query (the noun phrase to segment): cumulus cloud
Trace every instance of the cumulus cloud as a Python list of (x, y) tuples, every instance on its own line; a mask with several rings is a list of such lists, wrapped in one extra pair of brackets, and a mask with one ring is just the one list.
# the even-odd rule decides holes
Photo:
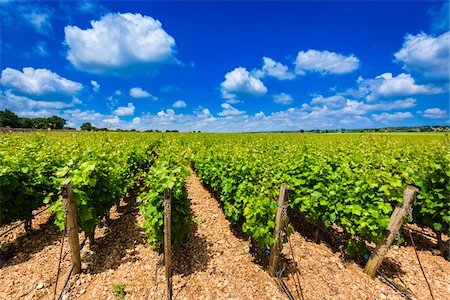
[(400, 121), (405, 119), (412, 118), (414, 117), (411, 112), (403, 112), (389, 113), (383, 112), (385, 113), (377, 114), (373, 114), (371, 115), (374, 120), (384, 123), (387, 123), (391, 121)]
[(366, 99), (369, 101), (384, 97), (395, 97), (419, 95), (428, 95), (437, 94), (443, 92), (441, 88), (431, 85), (422, 85), (416, 84), (415, 79), (409, 74), (402, 73), (397, 76), (393, 76), (392, 73), (384, 73), (372, 79), (365, 80), (361, 78), (357, 79), (360, 86), (360, 90), (366, 91), (367, 93)]
[(118, 107), (115, 111), (114, 109), (114, 114), (117, 116), (128, 116), (133, 115), (135, 111), (135, 105), (134, 107), (133, 103), (127, 103), (129, 104), (125, 107)]
[(326, 105), (331, 107), (335, 107), (342, 106), (345, 102), (347, 100), (344, 96), (340, 95), (335, 95), (327, 97), (323, 97), (322, 95), (317, 95), (312, 99), (310, 103), (313, 105)]
[(91, 83), (91, 84), (93, 87), (94, 92), (98, 92), (100, 88), (100, 86), (96, 81), (92, 80)]
[(404, 100), (398, 100), (390, 102), (368, 103), (362, 102), (364, 101), (359, 101), (347, 99), (344, 106), (342, 108), (342, 112), (344, 113), (358, 115), (363, 115), (371, 111), (386, 111), (402, 109), (416, 107), (416, 100), (412, 98), (409, 98)]
[(124, 13), (104, 15), (100, 20), (91, 20), (91, 28), (85, 29), (84, 30), (76, 26), (66, 26), (64, 30), (65, 34), (65, 43), (68, 47), (67, 59), (77, 68), (81, 70), (93, 73), (111, 73), (118, 74), (122, 72), (126, 72), (144, 65), (148, 68), (151, 65), (177, 61), (174, 56), (176, 44), (174, 39), (163, 29), (160, 21), (156, 20), (149, 16), (144, 16), (140, 14)]
[(151, 94), (148, 92), (139, 87), (133, 87), (135, 88), (131, 88), (129, 93), (131, 97), (136, 98), (145, 98), (150, 97)]
[(63, 109), (72, 107), (82, 103), (78, 98), (74, 97), (70, 102), (56, 101), (39, 100), (35, 100), (24, 96), (16, 95), (9, 90), (4, 92), (0, 92), (0, 109), (8, 109), (13, 111), (19, 115), (23, 116), (32, 117), (42, 117), (47, 116), (58, 115), (60, 110)]
[(141, 118), (140, 117), (136, 117), (132, 119), (132, 123), (133, 125), (137, 125), (140, 124), (141, 120)]
[(295, 74), (294, 73), (289, 71), (288, 67), (268, 57), (263, 57), (263, 66), (260, 70), (256, 70), (252, 71), (252, 74), (255, 78), (272, 77), (276, 78), (280, 80), (290, 80), (295, 78)]
[(228, 103), (222, 103), (221, 106), (223, 109), (223, 111), (219, 112), (218, 115), (224, 117), (240, 115), (245, 114), (245, 111), (240, 111), (232, 106)]
[(267, 89), (261, 81), (250, 74), (246, 69), (247, 68), (239, 67), (233, 70), (225, 75), (225, 81), (221, 82), (221, 87), (222, 97), (225, 99), (235, 99), (238, 95), (261, 96), (267, 93)]
[(169, 120), (173, 120), (175, 115), (176, 115), (174, 110), (172, 109), (166, 109), (166, 111), (161, 111), (157, 113), (157, 116), (162, 119)]
[(360, 62), (358, 58), (353, 55), (346, 56), (334, 52), (326, 51), (309, 50), (307, 51), (300, 51), (297, 56), (295, 63), (295, 70), (296, 74), (303, 75), (308, 71), (312, 72), (316, 72), (324, 74), (341, 74), (350, 73), (356, 70), (359, 66)]
[(294, 100), (292, 96), (283, 92), (283, 93), (278, 94), (274, 94), (273, 97), (275, 103), (278, 103), (286, 105), (291, 104), (293, 101)]
[(401, 49), (394, 54), (395, 60), (403, 65), (403, 69), (421, 74), (425, 77), (439, 79), (449, 80), (449, 66), (450, 62), (449, 58), (450, 46), (450, 31), (436, 37), (434, 36), (421, 33), (414, 35), (409, 34), (405, 36), (405, 40)]
[(179, 100), (175, 102), (172, 106), (172, 107), (177, 108), (183, 108), (187, 106), (186, 102), (182, 100)]
[(64, 94), (72, 95), (80, 91), (83, 87), (81, 84), (62, 77), (57, 74), (46, 69), (35, 69), (31, 67), (25, 67), (22, 72), (11, 68), (7, 68), (2, 71), (0, 82), (3, 86), (9, 87), (17, 91), (31, 95), (43, 95), (51, 93)]
[(439, 108), (429, 108), (431, 109), (426, 109), (423, 113), (423, 117), (430, 119), (441, 119), (448, 118), (448, 116), (447, 111)]
[(107, 124), (111, 126), (114, 125), (119, 124), (120, 120), (121, 119), (117, 116), (113, 116), (109, 118), (107, 118), (102, 120), (102, 122)]

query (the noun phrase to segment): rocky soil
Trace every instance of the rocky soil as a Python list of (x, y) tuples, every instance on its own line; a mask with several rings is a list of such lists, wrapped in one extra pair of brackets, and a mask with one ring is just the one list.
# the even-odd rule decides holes
[[(270, 277), (267, 272), (267, 255), (249, 242), (225, 217), (219, 203), (201, 184), (193, 172), (186, 180), (194, 222), (191, 232), (173, 256), (173, 299), (289, 299), (280, 286), (280, 281)], [(120, 299), (121, 290), (126, 299), (165, 299), (165, 289), (163, 256), (149, 247), (140, 225), (142, 218), (134, 199), (123, 199), (119, 211), (111, 210), (112, 225), (96, 229), (94, 245), (87, 240), (82, 250), (82, 273), (71, 277), (63, 295), (62, 299)], [(345, 257), (341, 247), (326, 235), (301, 222), (292, 222), (296, 230), (290, 237), (290, 244), (285, 245), (281, 261), (282, 277), (295, 299), (303, 295), (304, 299), (406, 299), (400, 293), (391, 288), (387, 282), (379, 276), (372, 280), (362, 272), (363, 262)], [(53, 299), (61, 247), (62, 235), (53, 224), (52, 215), (46, 211), (36, 217), (33, 223), (33, 232), (26, 234), (23, 224), (7, 234), (1, 235), (17, 223), (0, 228), (0, 299)], [(404, 246), (391, 248), (380, 271), (413, 299), (432, 299), (419, 266), (410, 240), (406, 234)], [(432, 238), (433, 234), (422, 230), (422, 233), (413, 232), (419, 257), (433, 292), (435, 299), (450, 299), (450, 262), (433, 250), (436, 240)], [(62, 289), (70, 269), (70, 253), (62, 259), (59, 278), (56, 288), (56, 298)], [(69, 253), (68, 239), (64, 237), (63, 254)], [(85, 239), (81, 233), (80, 242)]]

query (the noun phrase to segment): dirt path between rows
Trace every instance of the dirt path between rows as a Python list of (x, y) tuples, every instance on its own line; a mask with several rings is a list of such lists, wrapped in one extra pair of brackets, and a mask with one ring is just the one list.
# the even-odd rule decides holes
[(263, 268), (254, 263), (252, 255), (249, 250), (249, 242), (236, 236), (231, 229), (230, 223), (226, 218), (218, 202), (201, 184), (193, 171), (187, 179), (187, 188), (191, 204), (192, 212), (197, 224), (191, 234), (185, 248), (175, 260), (175, 273), (180, 273), (174, 277), (174, 293), (175, 299), (286, 299), (285, 295), (278, 289), (274, 281)]

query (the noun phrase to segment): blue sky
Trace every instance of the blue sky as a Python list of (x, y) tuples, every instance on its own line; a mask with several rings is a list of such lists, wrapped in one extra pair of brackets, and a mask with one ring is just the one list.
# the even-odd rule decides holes
[(193, 131), (257, 131), (381, 127), (449, 124), (449, 4), (443, 1), (401, 2), (348, 2), (338, 1), (244, 2), (100, 1), (16, 1), (0, 0), (1, 22), (1, 46), (0, 109), (10, 109), (22, 116), (33, 117), (57, 115), (64, 117), (70, 126), (78, 127), (86, 121), (100, 127)]

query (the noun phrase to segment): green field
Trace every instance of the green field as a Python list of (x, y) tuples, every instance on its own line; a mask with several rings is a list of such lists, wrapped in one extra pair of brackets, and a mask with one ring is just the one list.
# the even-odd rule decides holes
[(418, 186), (420, 193), (413, 207), (411, 222), (423, 227), (429, 227), (437, 232), (448, 232), (450, 219), (449, 194), (449, 135), (436, 133), (302, 134), (224, 134), (189, 133), (48, 132), (44, 133), (9, 133), (0, 135), (0, 224), (32, 218), (32, 211), (48, 203), (56, 215), (56, 222), (62, 229), (64, 220), (59, 185), (65, 179), (72, 179), (80, 227), (89, 234), (102, 223), (103, 216), (131, 189), (136, 189), (135, 183), (138, 179), (144, 182), (138, 189), (141, 211), (146, 219), (144, 226), (150, 244), (156, 248), (161, 245), (163, 218), (163, 190), (169, 187), (173, 192), (174, 236), (179, 240), (186, 234), (190, 220), (189, 207), (184, 180), (189, 173), (188, 166), (193, 168), (203, 183), (219, 194), (226, 216), (234, 223), (241, 227), (243, 232), (265, 248), (273, 244), (277, 195), (282, 183), (288, 183), (292, 190), (289, 200), (291, 209), (300, 213), (310, 220), (328, 227), (334, 225), (340, 227), (346, 235), (348, 253), (365, 250), (364, 241), (378, 242), (384, 233), (395, 205), (403, 200), (403, 191), (408, 184)]

